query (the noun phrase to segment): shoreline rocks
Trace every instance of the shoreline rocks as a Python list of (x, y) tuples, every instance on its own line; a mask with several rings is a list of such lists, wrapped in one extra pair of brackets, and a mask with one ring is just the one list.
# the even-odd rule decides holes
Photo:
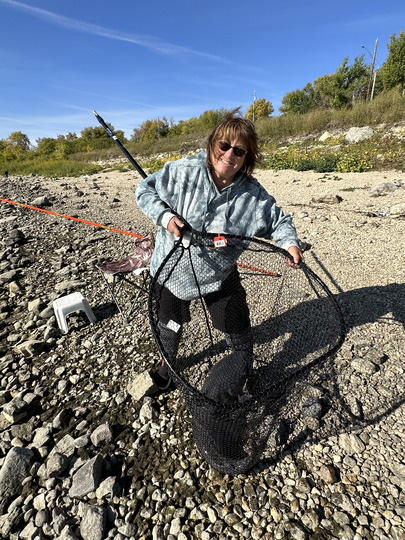
[[(299, 231), (312, 245), (305, 257), (332, 289), (345, 312), (348, 328), (347, 342), (328, 365), (332, 378), (315, 377), (300, 406), (303, 412), (296, 424), (286, 417), (278, 445), (269, 444), (261, 461), (249, 474), (236, 477), (221, 476), (203, 461), (194, 444), (188, 411), (177, 390), (158, 395), (146, 374), (160, 357), (149, 328), (146, 303), (142, 303), (127, 326), (114, 305), (93, 263), (109, 257), (115, 259), (131, 251), (132, 239), (120, 235), (9, 205), (0, 206), (0, 537), (11, 540), (36, 538), (100, 540), (257, 538), (278, 539), (336, 538), (359, 540), (364, 538), (405, 539), (405, 438), (404, 379), (405, 269), (398, 247), (404, 239), (405, 218), (378, 214), (404, 202), (404, 185), (375, 198), (367, 190), (392, 179), (365, 175), (339, 180), (294, 172), (289, 177), (268, 172), (262, 176), (270, 191), (276, 190), (281, 206), (294, 212), (300, 202), (295, 221)], [(57, 208), (95, 222), (109, 224), (145, 235), (154, 227), (137, 209), (133, 198), (134, 174), (123, 173), (116, 179), (110, 174), (95, 178), (54, 180), (38, 178), (10, 178), (0, 186), (7, 199), (30, 201), (43, 196)], [(68, 316), (69, 333), (61, 335), (51, 307), (53, 299), (79, 289), (89, 302), (98, 320), (93, 326), (79, 311)], [(322, 194), (342, 197), (338, 205), (331, 197), (321, 200)], [(107, 202), (119, 198), (112, 209)], [(395, 180), (403, 181), (403, 175), (395, 174)]]

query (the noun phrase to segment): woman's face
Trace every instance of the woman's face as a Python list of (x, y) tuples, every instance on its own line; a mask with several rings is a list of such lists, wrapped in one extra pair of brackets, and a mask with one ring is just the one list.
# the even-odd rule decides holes
[(241, 168), (244, 165), (247, 153), (246, 152), (246, 147), (240, 138), (233, 138), (229, 140), (226, 139), (217, 141), (211, 160), (212, 162), (214, 179), (219, 181), (227, 185), (231, 183), (236, 174)]

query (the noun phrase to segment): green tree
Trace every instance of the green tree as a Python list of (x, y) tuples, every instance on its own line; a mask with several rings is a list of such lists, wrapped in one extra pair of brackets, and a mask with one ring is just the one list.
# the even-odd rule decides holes
[(57, 139), (51, 138), (40, 138), (36, 140), (37, 145), (36, 154), (40, 156), (47, 157), (51, 156), (55, 157), (64, 158), (71, 154), (81, 151), (86, 148), (83, 145), (83, 140), (81, 139), (74, 133), (69, 132), (67, 135), (57, 135)]
[[(88, 151), (107, 148), (114, 144), (111, 138), (104, 128), (100, 126), (90, 127), (84, 128), (81, 132), (81, 137), (84, 142), (84, 146), (86, 149)], [(107, 124), (110, 129), (117, 137), (122, 143), (126, 142), (124, 134), (121, 130), (115, 131), (113, 125)]]
[(161, 137), (165, 137), (169, 132), (170, 128), (169, 123), (166, 117), (164, 117), (161, 119), (147, 120), (141, 124), (139, 130), (135, 129), (133, 131), (132, 140), (152, 141)]
[(140, 129), (141, 134), (140, 139), (142, 141), (150, 141), (156, 138), (156, 120), (146, 120), (141, 124)]
[(138, 128), (134, 128), (130, 140), (134, 142), (137, 142), (141, 140), (142, 133), (140, 127), (136, 127)]
[(258, 98), (254, 103), (249, 106), (245, 115), (245, 118), (250, 119), (248, 120), (254, 121), (260, 118), (268, 118), (274, 111), (272, 103), (264, 98)]
[(65, 136), (64, 136), (66, 140), (70, 142), (77, 141), (78, 139), (78, 137), (76, 133), (72, 133), (70, 132)]
[(314, 89), (317, 100), (321, 107), (338, 109), (353, 104), (354, 101), (364, 94), (369, 79), (370, 69), (364, 62), (364, 55), (355, 58), (354, 64), (349, 65), (348, 58), (345, 58), (342, 63), (334, 74), (328, 74), (317, 78), (314, 82)]
[(3, 164), (6, 162), (6, 150), (9, 145), (4, 139), (0, 139), (0, 163)]
[(7, 144), (5, 148), (2, 151), (2, 156), (4, 161), (9, 162), (16, 160), (21, 157), (22, 157), (22, 151), (16, 147), (11, 144)]
[(224, 119), (229, 110), (222, 108), (215, 110), (209, 110), (204, 112), (198, 117), (193, 117), (185, 121), (181, 121), (177, 124), (170, 127), (170, 135), (177, 135), (195, 133), (206, 133), (211, 131), (217, 127)]
[(199, 116), (198, 121), (198, 125), (199, 131), (206, 132), (210, 132), (216, 128), (224, 119), (228, 111), (224, 108), (214, 110), (210, 110), (206, 111)]
[(176, 125), (173, 121), (172, 123), (168, 134), (169, 137), (173, 137), (181, 135), (183, 132), (183, 127), (184, 121), (180, 120)]
[(8, 144), (4, 139), (0, 139), (0, 154), (5, 150)]
[(57, 155), (61, 158), (65, 158), (69, 155), (81, 150), (81, 142), (75, 133), (69, 133), (65, 136), (66, 135), (58, 135), (56, 143), (56, 151)]
[(199, 124), (199, 120), (197, 117), (193, 117), (181, 123), (181, 134), (184, 134), (197, 133), (200, 131)]
[(282, 99), (282, 104), (279, 108), (280, 113), (296, 113), (303, 114), (308, 112), (312, 109), (316, 107), (317, 103), (316, 94), (313, 86), (310, 82), (301, 90), (297, 90), (287, 93)]
[(56, 141), (54, 138), (50, 138), (44, 137), (46, 138), (38, 138), (36, 141), (37, 145), (36, 154), (40, 156), (49, 156), (53, 154), (55, 152), (56, 148)]
[(19, 131), (11, 133), (7, 140), (8, 142), (16, 148), (23, 151), (28, 151), (30, 148), (30, 141), (27, 135)]
[(385, 62), (381, 68), (381, 74), (384, 90), (389, 90), (399, 85), (403, 90), (405, 87), (405, 32), (401, 31), (398, 37), (394, 34), (390, 37), (390, 42), (387, 46), (388, 50), (389, 51)]

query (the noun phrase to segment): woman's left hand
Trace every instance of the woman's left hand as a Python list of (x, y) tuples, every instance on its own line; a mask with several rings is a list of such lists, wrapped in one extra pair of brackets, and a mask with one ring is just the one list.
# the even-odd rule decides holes
[(298, 268), (300, 262), (305, 262), (303, 254), (300, 249), (296, 246), (292, 246), (287, 250), (293, 258), (293, 261), (287, 259), (287, 264), (292, 267), (294, 268)]

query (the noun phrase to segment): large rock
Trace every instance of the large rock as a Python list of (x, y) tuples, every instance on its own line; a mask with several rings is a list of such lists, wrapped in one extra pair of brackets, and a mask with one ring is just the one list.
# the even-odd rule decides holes
[(390, 212), (391, 217), (397, 218), (398, 217), (405, 216), (405, 202), (401, 202), (397, 204), (396, 204), (391, 207)]
[(361, 454), (365, 450), (365, 446), (363, 442), (356, 434), (350, 433), (343, 433), (339, 435), (339, 445), (348, 456), (355, 454)]
[(45, 196), (41, 196), (34, 199), (31, 204), (34, 206), (41, 207), (47, 207), (52, 206), (52, 202)]
[(327, 131), (320, 136), (318, 140), (321, 142), (323, 142), (331, 138), (332, 138), (332, 134)]
[(113, 432), (109, 424), (102, 424), (95, 429), (92, 433), (90, 437), (92, 443), (96, 446), (101, 446), (110, 443), (113, 437)]
[(86, 505), (85, 508), (83, 518), (80, 525), (80, 532), (83, 540), (102, 540), (106, 537), (104, 535), (107, 513), (106, 508), (100, 505)]
[(8, 246), (13, 246), (25, 244), (26, 240), (24, 233), (19, 229), (12, 229), (3, 239), (4, 244)]
[(397, 190), (400, 186), (394, 183), (388, 182), (383, 182), (383, 183), (376, 185), (369, 189), (369, 194), (372, 196), (382, 196)]
[(312, 202), (318, 203), (331, 204), (338, 204), (343, 200), (342, 197), (336, 194), (323, 194), (312, 198)]
[(99, 485), (102, 471), (103, 459), (99, 454), (81, 467), (74, 475), (72, 485), (69, 491), (69, 496), (73, 498), (81, 498), (92, 492), (95, 492)]
[(66, 280), (55, 285), (55, 290), (60, 293), (63, 292), (67, 292), (75, 290), (78, 290), (86, 285), (87, 284), (83, 281), (70, 280)]
[(133, 379), (129, 383), (127, 388), (128, 392), (132, 397), (134, 401), (138, 401), (142, 400), (146, 396), (151, 395), (157, 392), (158, 388), (155, 383), (153, 379), (148, 371), (144, 371)]
[(74, 455), (75, 450), (75, 446), (73, 437), (69, 434), (67, 434), (61, 439), (60, 439), (54, 449), (54, 451), (56, 451), (67, 456), (69, 458)]
[(102, 481), (96, 491), (96, 495), (98, 499), (111, 499), (114, 497), (120, 495), (121, 487), (116, 477), (111, 476)]
[(28, 312), (32, 312), (37, 314), (43, 309), (44, 305), (43, 299), (37, 298), (35, 300), (29, 301), (27, 306)]
[(393, 474), (394, 474), (405, 479), (405, 464), (403, 463), (399, 463), (392, 461), (388, 462), (388, 466)]
[(33, 357), (39, 355), (47, 349), (47, 345), (45, 341), (33, 339), (32, 340), (28, 340), (21, 343), (14, 348), (14, 352), (17, 354), (22, 354), (26, 357)]
[(367, 126), (363, 127), (353, 127), (349, 129), (345, 136), (345, 140), (349, 143), (357, 143), (370, 138), (377, 133), (371, 127)]
[(17, 395), (8, 403), (3, 407), (2, 413), (9, 423), (12, 424), (18, 422), (27, 416), (29, 404), (20, 396)]
[(0, 274), (0, 285), (1, 285), (12, 282), (13, 281), (16, 279), (18, 274), (17, 271), (13, 270), (9, 270)]
[(14, 447), (9, 450), (4, 463), (0, 471), (0, 497), (8, 498), (19, 494), (22, 490), (22, 483), (28, 474), (29, 468), (34, 455), (32, 451), (26, 448)]
[(48, 478), (56, 478), (61, 476), (67, 468), (69, 464), (69, 459), (66, 455), (56, 452), (49, 456), (46, 465)]

